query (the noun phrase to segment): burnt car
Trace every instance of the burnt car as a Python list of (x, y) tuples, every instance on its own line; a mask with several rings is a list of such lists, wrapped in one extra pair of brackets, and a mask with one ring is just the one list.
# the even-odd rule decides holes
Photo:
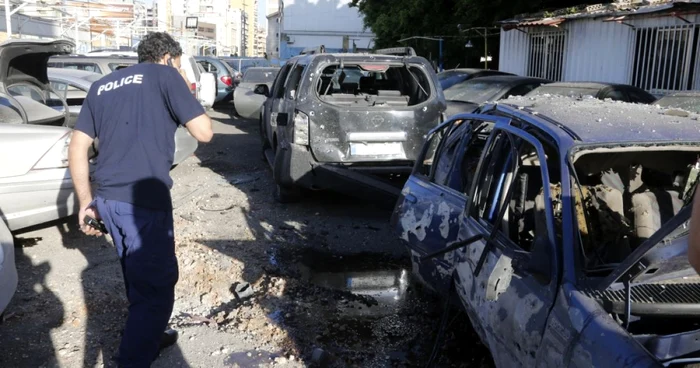
[(444, 94), (447, 102), (447, 108), (446, 112), (447, 116), (463, 112), (472, 112), (481, 104), (488, 102), (492, 102), (512, 96), (521, 96), (544, 84), (551, 83), (551, 81), (539, 78), (517, 76), (511, 75), (495, 75), (470, 79), (456, 84), (444, 90)]
[(488, 76), (501, 75), (513, 75), (515, 74), (495, 70), (472, 68), (459, 68), (442, 71), (438, 74), (438, 78), (441, 88), (446, 89), (451, 87), (454, 85), (470, 79)]
[(263, 153), (272, 167), (276, 186), (275, 197), (280, 203), (298, 199), (301, 187), (314, 190), (335, 190), (353, 195), (360, 194), (366, 198), (392, 196), (391, 206), (401, 188), (389, 181), (388, 176), (410, 173), (425, 136), (429, 131), (440, 123), (446, 106), (442, 90), (429, 62), (423, 57), (379, 54), (320, 54), (294, 56), (279, 70), (271, 89), (265, 84), (258, 84), (253, 91), (267, 97), (260, 114)]
[(657, 100), (654, 104), (666, 108), (676, 108), (696, 113), (700, 113), (700, 91), (683, 91), (679, 92), (675, 92), (664, 96)]
[(391, 223), (410, 251), (415, 277), (442, 295), (455, 295), (499, 367), (677, 367), (700, 362), (700, 279), (687, 261), (688, 222), (700, 165), (700, 134), (695, 117), (679, 117), (650, 105), (552, 96), (516, 97), (483, 106), (474, 114), (457, 114), (430, 132), (425, 145), (395, 207)]
[(525, 96), (550, 95), (557, 95), (582, 98), (589, 97), (600, 99), (611, 99), (615, 101), (621, 101), (635, 103), (650, 104), (657, 100), (655, 96), (640, 88), (631, 85), (599, 82), (557, 82), (540, 86), (529, 93)]

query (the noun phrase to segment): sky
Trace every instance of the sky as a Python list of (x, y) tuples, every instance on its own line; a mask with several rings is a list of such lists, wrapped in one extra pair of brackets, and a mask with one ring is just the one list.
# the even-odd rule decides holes
[(266, 10), (266, 1), (268, 0), (258, 0), (258, 26), (266, 27), (267, 25)]

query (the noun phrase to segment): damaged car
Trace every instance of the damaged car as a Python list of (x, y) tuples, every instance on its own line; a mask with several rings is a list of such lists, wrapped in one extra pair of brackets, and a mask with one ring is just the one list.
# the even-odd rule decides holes
[(654, 106), (558, 96), (515, 97), (482, 106), (473, 114), (458, 114), (431, 131), (397, 203), (390, 223), (410, 250), (414, 275), (426, 286), (446, 296), (455, 296), (499, 367), (681, 367), (700, 362), (700, 279), (687, 261), (688, 222), (700, 166), (700, 132), (697, 128), (698, 115), (681, 117)]
[(254, 93), (255, 87), (260, 84), (265, 84), (270, 88), (279, 70), (277, 67), (252, 67), (247, 69), (240, 83), (235, 90), (233, 100), (236, 113), (241, 117), (249, 119), (254, 119), (259, 117), (261, 113), (261, 109), (266, 99), (264, 95)]
[(271, 89), (265, 84), (256, 85), (254, 92), (267, 97), (260, 116), (263, 151), (272, 168), (276, 187), (275, 198), (282, 203), (299, 199), (300, 188), (315, 190), (332, 190), (365, 197), (391, 198), (393, 204), (401, 189), (386, 176), (409, 174), (426, 134), (443, 120), (446, 103), (435, 73), (427, 60), (421, 57), (380, 54), (329, 54), (321, 53), (293, 57), (279, 70)]
[(582, 98), (584, 97), (601, 99), (602, 100), (608, 99), (633, 103), (651, 104), (657, 99), (650, 93), (640, 88), (630, 85), (613, 83), (595, 82), (557, 82), (542, 85), (528, 93), (526, 96), (549, 95), (557, 95)]

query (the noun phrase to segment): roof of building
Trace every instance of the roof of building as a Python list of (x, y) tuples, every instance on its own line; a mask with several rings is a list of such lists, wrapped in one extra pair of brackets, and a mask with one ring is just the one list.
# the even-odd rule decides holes
[(644, 1), (636, 0), (621, 0), (613, 3), (590, 5), (583, 5), (560, 9), (552, 12), (547, 11), (531, 14), (522, 14), (512, 19), (504, 20), (499, 22), (503, 28), (507, 30), (515, 28), (541, 26), (548, 26), (557, 27), (564, 22), (584, 18), (598, 18), (603, 17), (605, 21), (621, 21), (628, 17), (661, 12), (691, 10), (698, 10), (700, 7), (700, 0), (648, 0)]
[(529, 112), (534, 115), (548, 118), (577, 135), (580, 142), (594, 144), (627, 143), (700, 142), (700, 115), (677, 109), (668, 109), (654, 105), (636, 104), (614, 101), (604, 101), (590, 97), (581, 99), (558, 96), (512, 97), (499, 101), (498, 105), (509, 105)]

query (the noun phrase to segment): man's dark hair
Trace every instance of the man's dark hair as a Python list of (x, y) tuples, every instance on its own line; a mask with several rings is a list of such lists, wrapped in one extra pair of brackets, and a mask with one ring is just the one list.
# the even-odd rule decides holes
[(165, 32), (154, 32), (148, 34), (142, 38), (137, 47), (138, 59), (139, 63), (146, 62), (151, 62), (155, 63), (159, 61), (168, 53), (171, 57), (178, 57), (183, 54), (182, 49), (178, 42), (173, 39), (170, 35)]

